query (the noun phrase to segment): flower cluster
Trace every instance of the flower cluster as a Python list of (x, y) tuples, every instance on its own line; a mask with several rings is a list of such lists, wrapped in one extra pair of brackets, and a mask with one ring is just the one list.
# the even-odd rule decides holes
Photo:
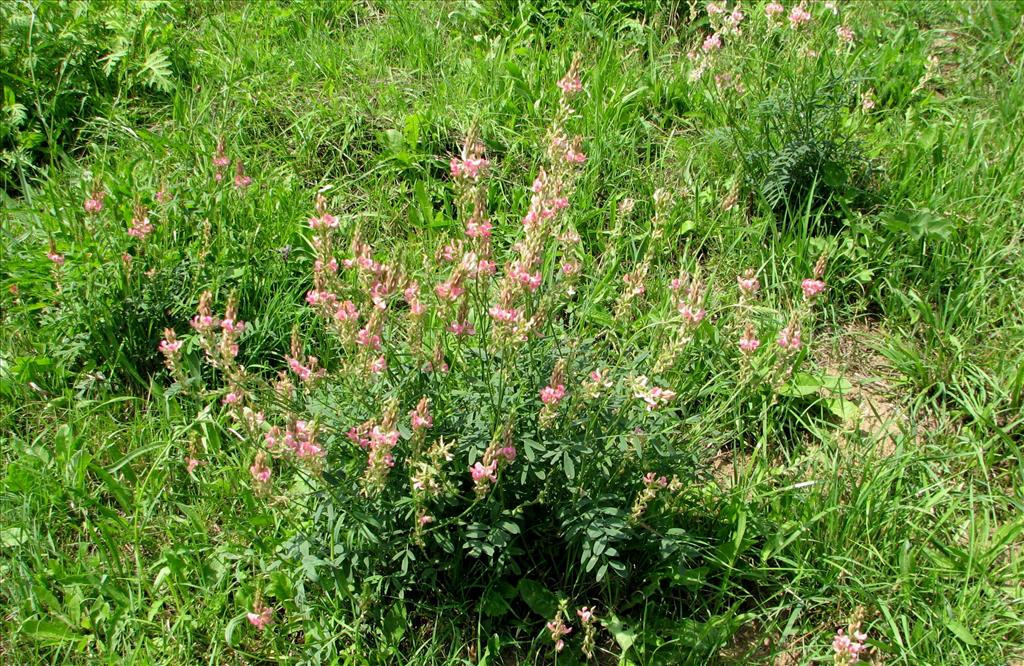
[(134, 213), (127, 234), (139, 240), (144, 241), (152, 234), (155, 229), (154, 225), (150, 221), (147, 210), (143, 205), (136, 203)]
[(848, 628), (848, 633), (842, 628), (838, 629), (832, 643), (834, 654), (834, 666), (850, 666), (859, 662), (860, 656), (866, 649), (865, 642), (867, 638), (866, 633), (860, 631), (861, 622), (853, 622)]

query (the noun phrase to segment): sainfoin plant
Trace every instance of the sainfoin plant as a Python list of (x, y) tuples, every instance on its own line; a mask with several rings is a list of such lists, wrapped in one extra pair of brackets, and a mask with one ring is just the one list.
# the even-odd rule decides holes
[[(214, 399), (232, 420), (230, 429), (250, 451), (252, 489), (261, 501), (304, 514), (284, 552), (302, 561), (307, 575), (364, 611), (391, 594), (482, 598), (490, 615), (506, 613), (517, 592), (547, 628), (556, 650), (575, 644), (590, 657), (603, 610), (625, 606), (636, 589), (665, 590), (718, 546), (701, 507), (702, 450), (697, 424), (707, 387), (769, 403), (802, 357), (814, 303), (825, 289), (823, 257), (810, 276), (795, 275), (786, 284), (762, 286), (755, 268), (717, 281), (701, 275), (699, 264), (661, 251), (670, 243), (673, 194), (663, 188), (654, 193), (650, 243), (633, 265), (616, 265), (618, 291), (606, 304), (587, 271), (596, 262), (574, 227), (573, 187), (581, 170), (594, 168), (581, 137), (572, 135), (574, 98), (585, 93), (578, 58), (558, 84), (558, 99), (529, 190), (529, 205), (515, 224), (495, 224), (491, 214), (508, 203), (488, 201), (490, 160), (482, 137), (473, 128), (449, 167), (460, 230), (435, 253), (400, 265), (368, 244), (352, 219), (337, 214), (323, 195), (316, 195), (306, 231), (312, 256), (305, 325), (297, 327), (276, 381), (239, 363), (239, 351), (257, 313), (241, 313), (232, 299), (217, 317), (209, 291), (202, 296), (192, 334), (222, 385)], [(169, 330), (161, 348), (174, 378), (183, 382), (181, 341)], [(261, 629), (269, 624), (276, 600), (267, 597), (251, 610), (249, 621)], [(607, 306), (615, 314), (597, 336), (585, 316)], [(758, 302), (770, 287), (794, 306), (780, 312)], [(314, 340), (332, 341), (315, 350)]]

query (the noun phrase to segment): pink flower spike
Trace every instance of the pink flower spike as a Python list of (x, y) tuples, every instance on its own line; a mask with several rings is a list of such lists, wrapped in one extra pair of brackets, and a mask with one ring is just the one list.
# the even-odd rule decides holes
[(773, 1), (765, 6), (765, 14), (769, 19), (773, 19), (785, 11), (783, 5), (777, 2)]
[(737, 280), (740, 291), (746, 295), (751, 295), (759, 291), (760, 287), (760, 284), (753, 269), (748, 269), (743, 275), (737, 276)]
[(264, 630), (272, 622), (273, 616), (273, 610), (269, 608), (260, 608), (258, 605), (253, 612), (247, 613), (247, 618), (250, 623), (260, 631)]
[(718, 33), (714, 33), (705, 39), (702, 45), (702, 50), (708, 52), (722, 48), (722, 41), (720, 36)]
[(65, 257), (61, 254), (54, 251), (47, 252), (47, 257), (51, 262), (57, 266), (62, 266), (65, 262)]
[(822, 280), (814, 279), (804, 279), (801, 285), (804, 296), (805, 299), (810, 300), (814, 298), (824, 290), (826, 285)]
[(754, 332), (753, 326), (749, 326), (741, 338), (738, 345), (741, 351), (746, 354), (752, 353), (758, 349), (761, 343)]
[(200, 463), (199, 460), (192, 457), (186, 457), (186, 469), (189, 474), (193, 473), (194, 471)]
[(478, 461), (470, 469), (471, 477), (475, 483), (488, 482), (486, 481), (496, 482), (496, 463), (493, 462), (487, 466)]
[(557, 405), (563, 398), (565, 394), (565, 386), (560, 383), (557, 387), (547, 386), (540, 391), (540, 398), (543, 403), (549, 405)]
[(373, 360), (370, 365), (370, 369), (371, 373), (376, 374), (380, 374), (386, 370), (387, 366), (386, 358), (384, 356), (380, 356)]
[(809, 22), (813, 19), (811, 15), (802, 5), (797, 5), (790, 11), (789, 18), (790, 27), (796, 29)]

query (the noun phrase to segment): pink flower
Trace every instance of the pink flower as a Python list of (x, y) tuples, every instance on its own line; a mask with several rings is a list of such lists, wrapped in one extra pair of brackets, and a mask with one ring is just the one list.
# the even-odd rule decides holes
[(188, 473), (192, 474), (200, 463), (201, 462), (197, 459), (190, 456), (186, 458), (186, 468)]
[(154, 198), (159, 203), (164, 204), (170, 201), (172, 197), (168, 191), (164, 187), (160, 187), (162, 188), (156, 192)]
[(102, 198), (97, 198), (95, 194), (84, 202), (84, 209), (87, 213), (94, 214), (102, 210), (103, 206)]
[(752, 353), (758, 349), (761, 344), (759, 340), (754, 334), (752, 327), (749, 327), (741, 338), (738, 345), (741, 351), (747, 354)]
[(484, 465), (478, 461), (470, 468), (471, 478), (476, 483), (496, 482), (496, 463), (493, 462), (488, 465)]
[(258, 604), (253, 612), (247, 613), (247, 619), (253, 626), (262, 631), (272, 622), (273, 616), (273, 610), (269, 608), (261, 608)]
[(228, 333), (242, 333), (245, 328), (245, 323), (241, 321), (236, 322), (232, 319), (226, 318), (221, 321), (221, 328)]
[(370, 365), (370, 369), (371, 373), (376, 374), (380, 374), (386, 370), (387, 366), (386, 358), (382, 355), (372, 361)]
[(580, 78), (577, 76), (571, 76), (567, 75), (557, 82), (557, 86), (567, 95), (571, 95), (582, 91), (582, 84)]
[(416, 409), (410, 412), (411, 423), (413, 430), (419, 430), (431, 428), (433, 424), (433, 419), (428, 409), (427, 399), (423, 398), (418, 405)]
[(577, 164), (581, 164), (585, 162), (587, 158), (585, 154), (581, 151), (575, 150), (571, 148), (566, 151), (565, 156), (566, 161)]
[(511, 308), (504, 308), (497, 306), (492, 306), (488, 311), (489, 315), (496, 321), (504, 323), (511, 323), (516, 321), (519, 316), (518, 310)]
[(707, 52), (720, 49), (722, 45), (722, 41), (720, 36), (718, 33), (714, 33), (705, 39), (702, 45), (702, 49)]
[(435, 292), (439, 299), (452, 301), (456, 301), (465, 291), (464, 287), (449, 281), (438, 284), (435, 288)]
[(475, 329), (471, 323), (463, 321), (464, 322), (454, 321), (446, 329), (458, 337), (471, 336), (475, 334)]
[(826, 285), (822, 280), (814, 279), (806, 279), (802, 281), (801, 287), (805, 298), (809, 300), (814, 298), (824, 290)]
[(843, 25), (836, 26), (837, 37), (843, 42), (849, 44), (853, 43), (855, 37), (855, 33), (850, 27)]
[(773, 1), (765, 6), (765, 13), (768, 18), (772, 19), (784, 12), (784, 7), (780, 3)]
[(737, 277), (737, 281), (741, 292), (746, 295), (750, 295), (759, 291), (760, 287), (759, 281), (756, 277), (753, 269), (749, 269), (742, 275)]
[(489, 238), (492, 234), (493, 227), (489, 220), (485, 220), (479, 223), (471, 221), (466, 224), (465, 234), (472, 238)]
[(241, 397), (238, 393), (230, 392), (222, 398), (222, 403), (226, 405), (234, 404), (238, 403)]
[(725, 13), (725, 9), (714, 3), (709, 3), (706, 7), (707, 14), (711, 17)]
[(540, 392), (540, 398), (543, 403), (549, 405), (557, 405), (563, 398), (565, 394), (565, 387), (562, 383), (555, 387), (549, 386), (544, 387)]
[(643, 481), (646, 486), (654, 488), (663, 488), (667, 487), (668, 483), (667, 477), (663, 475), (659, 477), (653, 472), (647, 472), (643, 478)]
[(266, 484), (270, 479), (272, 474), (270, 468), (266, 466), (262, 459), (258, 457), (256, 462), (250, 467), (250, 473), (255, 481), (261, 484)]
[(236, 166), (236, 174), (234, 180), (234, 186), (239, 189), (244, 189), (251, 185), (252, 181), (252, 178), (244, 174), (244, 165), (240, 160)]
[(65, 262), (65, 258), (63, 255), (51, 250), (51, 251), (47, 253), (47, 258), (53, 263), (57, 266), (62, 266)]
[(140, 210), (133, 219), (127, 233), (133, 237), (143, 240), (154, 231), (154, 227), (151, 223), (148, 217)]
[(789, 350), (796, 351), (800, 349), (801, 345), (801, 333), (799, 329), (794, 326), (788, 326), (780, 332), (777, 342), (779, 346), (784, 350)]
[(796, 29), (812, 20), (812, 15), (801, 5), (797, 5), (791, 10), (788, 18), (791, 28)]
[(562, 273), (566, 276), (570, 276), (574, 275), (578, 273), (580, 269), (580, 264), (576, 262), (567, 261), (562, 263), (561, 267)]
[(380, 350), (381, 346), (381, 340), (380, 336), (371, 332), (368, 328), (364, 327), (357, 332), (356, 341), (357, 345), (366, 347), (375, 350)]
[(580, 619), (582, 623), (587, 624), (591, 622), (594, 618), (592, 610), (588, 607), (584, 606), (577, 610), (577, 614)]
[(842, 628), (838, 629), (832, 645), (836, 656), (836, 664), (852, 665), (858, 662), (861, 654), (866, 648), (864, 642), (867, 638), (866, 634), (859, 631), (859, 625), (855, 625), (850, 628), (853, 632), (853, 637), (847, 636)]
[(183, 341), (179, 340), (173, 340), (163, 339), (159, 345), (159, 351), (168, 356), (176, 354), (182, 348)]
[(706, 311), (702, 308), (696, 308), (686, 303), (682, 303), (677, 307), (680, 314), (688, 324), (695, 326), (699, 324), (703, 320), (706, 315)]
[(433, 522), (434, 522), (434, 518), (430, 516), (425, 514), (425, 515), (420, 516), (419, 521), (420, 526), (425, 526)]
[(338, 306), (334, 316), (337, 321), (341, 322), (354, 321), (358, 319), (359, 314), (353, 303), (348, 300), (346, 300)]
[(517, 456), (517, 449), (513, 446), (509, 445), (502, 448), (497, 453), (506, 460), (506, 462), (510, 464), (514, 462)]

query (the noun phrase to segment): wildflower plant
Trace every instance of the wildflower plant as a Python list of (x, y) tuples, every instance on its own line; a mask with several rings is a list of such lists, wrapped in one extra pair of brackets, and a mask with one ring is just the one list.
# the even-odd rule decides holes
[[(299, 559), (314, 557), (341, 589), (367, 602), (385, 592), (481, 591), (498, 580), (536, 579), (578, 604), (581, 631), (573, 634), (567, 605), (547, 626), (557, 651), (575, 639), (587, 657), (594, 655), (596, 626), (591, 607), (638, 575), (650, 584), (674, 579), (679, 568), (703, 560), (714, 536), (700, 527), (700, 432), (689, 417), (700, 409), (702, 374), (731, 377), (725, 390), (770, 398), (801, 359), (800, 326), (810, 326), (811, 305), (824, 288), (822, 261), (791, 312), (765, 313), (750, 306), (762, 287), (754, 269), (723, 281), (667, 253), (675, 197), (666, 188), (654, 192), (650, 242), (632, 267), (606, 266), (624, 272), (611, 326), (604, 334), (585, 336), (581, 315), (609, 298), (591, 287), (584, 266), (588, 261), (574, 224), (573, 187), (580, 171), (591, 167), (582, 137), (573, 135), (574, 100), (585, 93), (579, 57), (558, 82), (558, 99), (528, 191), (528, 207), (514, 224), (493, 221), (503, 202), (488, 201), (491, 160), (476, 129), (470, 131), (449, 169), (459, 232), (446, 239), (437, 254), (399, 260), (370, 246), (355, 218), (334, 212), (323, 193), (316, 195), (306, 227), (311, 256), (306, 323), (296, 328), (274, 385), (238, 361), (250, 326), (231, 297), (220, 316), (209, 291), (203, 294), (192, 322), (193, 339), (224, 388), (213, 391), (239, 439), (248, 446), (253, 495), (276, 505), (298, 478), (308, 492), (296, 497), (307, 517), (285, 549)], [(159, 347), (174, 377), (182, 381), (182, 341), (169, 329)], [(652, 352), (622, 352), (622, 340), (641, 336)], [(717, 327), (743, 339), (715, 348)], [(219, 175), (229, 164), (222, 141), (213, 159)], [(760, 344), (772, 325), (781, 330), (778, 345)], [(584, 576), (572, 583), (558, 573), (580, 565)], [(257, 607), (249, 621), (263, 629), (269, 618)], [(690, 362), (701, 353), (720, 367)], [(637, 317), (640, 306), (659, 314)]]

